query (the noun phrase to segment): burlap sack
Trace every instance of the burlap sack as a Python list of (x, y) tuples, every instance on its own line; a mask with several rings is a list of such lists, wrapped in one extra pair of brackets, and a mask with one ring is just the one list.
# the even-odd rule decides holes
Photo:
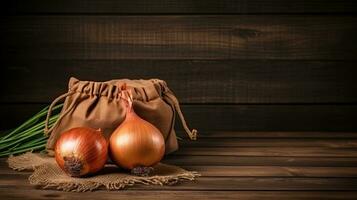
[(181, 181), (188, 180), (193, 180), (200, 175), (196, 172), (191, 171), (187, 171), (179, 167), (160, 163), (154, 166), (153, 174), (147, 177), (140, 177), (131, 175), (122, 170), (114, 165), (106, 165), (104, 169), (98, 174), (91, 177), (81, 178), (74, 178), (69, 176), (59, 168), (54, 158), (46, 155), (36, 154), (29, 152), (19, 156), (10, 156), (8, 160), (9, 167), (15, 170), (34, 170), (29, 178), (30, 184), (39, 186), (43, 188), (80, 192), (90, 191), (98, 189), (117, 190), (123, 189), (127, 187), (139, 184), (150, 185), (172, 185)]
[(122, 85), (126, 84), (127, 89), (131, 90), (134, 99), (133, 108), (138, 115), (158, 128), (164, 136), (165, 142), (165, 153), (168, 154), (178, 149), (178, 145), (176, 135), (174, 128), (175, 120), (175, 113), (177, 112), (185, 129), (191, 140), (196, 140), (197, 130), (190, 131), (187, 126), (177, 99), (167, 85), (165, 81), (157, 79), (143, 80), (131, 80), (127, 79), (113, 80), (105, 82), (81, 81), (75, 78), (70, 78), (68, 86), (68, 92), (60, 96), (53, 101), (49, 109), (47, 117), (47, 121), (50, 117), (53, 106), (64, 98), (66, 98), (59, 118), (52, 128), (48, 129), (47, 122), (45, 127), (45, 133), (50, 135), (46, 148), (50, 155), (53, 155), (54, 146), (61, 133), (71, 128), (84, 126), (94, 128), (101, 128), (107, 139), (111, 134), (125, 118), (125, 108), (122, 101), (120, 101), (120, 94)]

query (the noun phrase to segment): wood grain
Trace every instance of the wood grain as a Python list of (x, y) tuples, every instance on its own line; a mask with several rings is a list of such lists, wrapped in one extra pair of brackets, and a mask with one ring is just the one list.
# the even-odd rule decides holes
[(76, 76), (81, 79), (101, 81), (118, 78), (160, 78), (166, 80), (181, 102), (183, 111), (190, 126), (199, 130), (199, 140), (194, 142), (188, 140), (177, 119), (176, 130), (181, 138), (179, 151), (165, 156), (163, 162), (199, 172), (203, 175), (195, 181), (184, 182), (174, 186), (139, 186), (120, 191), (98, 191), (90, 193), (68, 193), (32, 186), (27, 182), (31, 171), (16, 172), (8, 168), (4, 158), (0, 159), (0, 199), (201, 199), (357, 199), (357, 193), (357, 98), (357, 87), (355, 83), (357, 46), (357, 2), (352, 0), (294, 0), (290, 1), (276, 0), (227, 0), (215, 1), (161, 0), (143, 1), (106, 0), (98, 1), (81, 0), (75, 1), (14, 0), (5, 2), (1, 9), (4, 15), (0, 20), (1, 64), (0, 82), (2, 94), (0, 98), (0, 130), (15, 127), (49, 103), (57, 96), (66, 91), (68, 76)]
[[(252, 138), (258, 139), (306, 139), (307, 143), (311, 139), (321, 139), (332, 140), (337, 142), (341, 139), (351, 140), (352, 143), (357, 137), (357, 132), (347, 132), (335, 131), (331, 132), (311, 131), (302, 131), (304, 132), (298, 131), (205, 131), (204, 134), (200, 134), (201, 141), (205, 141), (205, 139), (212, 139), (209, 141), (214, 141), (214, 139), (223, 139), (227, 138), (234, 139), (232, 138), (245, 139), (254, 139)], [(177, 131), (177, 135), (183, 136), (186, 134), (182, 131)], [(235, 140), (231, 142), (240, 142)], [(181, 142), (186, 142), (185, 140)]]
[(229, 15), (219, 16), (215, 15), (175, 16), (51, 16), (28, 16), (6, 17), (1, 18), (0, 23), (3, 29), (1, 29), (2, 49), (5, 58), (14, 59), (83, 59), (87, 60), (110, 59), (206, 59), (214, 60), (223, 59), (268, 59), (301, 60), (355, 60), (357, 51), (356, 43), (357, 25), (357, 17), (345, 15), (330, 16), (302, 15)]
[[(182, 105), (181, 107), (188, 123), (193, 128), (199, 129), (199, 135), (204, 135), (213, 131), (338, 131), (340, 132), (357, 130), (357, 125), (354, 119), (357, 118), (357, 106), (353, 105)], [(44, 104), (0, 104), (0, 112), (1, 129), (9, 129), (19, 125), (25, 120), (37, 112), (49, 103)], [(176, 130), (182, 130), (180, 121), (176, 119)]]
[[(198, 166), (180, 166), (185, 169), (199, 172), (202, 176), (207, 177), (318, 177), (322, 178), (331, 177), (357, 177), (357, 167), (311, 167), (281, 166), (213, 166), (202, 165)], [(29, 175), (31, 173), (28, 171), (17, 171), (9, 170), (6, 165), (0, 167), (0, 175), (19, 174)]]
[(341, 133), (335, 133), (333, 138), (328, 139), (322, 138), (241, 138), (237, 137), (229, 138), (224, 137), (222, 138), (210, 138), (200, 137), (200, 139), (196, 141), (184, 140), (179, 140), (179, 144), (184, 148), (204, 147), (211, 148), (220, 147), (218, 148), (229, 147), (316, 147), (341, 148), (357, 148), (357, 140), (349, 138), (342, 139), (339, 137)]
[[(357, 107), (349, 105), (218, 105), (207, 105), (203, 106), (193, 105), (185, 105), (182, 108), (190, 125), (200, 130), (200, 134), (204, 135), (206, 131), (215, 130), (238, 131), (322, 131), (352, 131), (357, 130), (357, 125), (354, 121)], [(175, 126), (178, 128), (181, 126)]]
[[(90, 197), (94, 199), (109, 199), (107, 200), (128, 199), (142, 200), (153, 199), (163, 200), (170, 199), (175, 200), (190, 199), (194, 198), (211, 200), (216, 199), (224, 199), (231, 200), (235, 199), (246, 200), (258, 200), (262, 199), (273, 200), (280, 199), (303, 200), (310, 200), (314, 199), (318, 200), (322, 199), (329, 200), (344, 199), (351, 200), (355, 200), (357, 192), (349, 191), (189, 191), (191, 192), (183, 191), (126, 191), (114, 192), (102, 191), (90, 192)], [(0, 196), (6, 199), (47, 199), (79, 199), (84, 197), (89, 198), (87, 194), (71, 192), (62, 192), (50, 190), (42, 190), (31, 188), (22, 188), (23, 192), (19, 192), (18, 188), (6, 188), (4, 189), (0, 188)]]
[(197, 171), (205, 177), (357, 177), (357, 167), (296, 167), (292, 166), (288, 167), (272, 166), (207, 166), (183, 166), (185, 169)]
[[(357, 167), (322, 167), (300, 166), (240, 166), (236, 166), (233, 162), (231, 166), (226, 166), (218, 165), (214, 166), (204, 165), (181, 165), (181, 167), (185, 169), (199, 172), (202, 176), (207, 177), (318, 177), (322, 178), (331, 177), (357, 177)], [(27, 170), (23, 171), (16, 171), (9, 169), (3, 157), (0, 166), (0, 176), (16, 175), (20, 174), (25, 175), (30, 175), (31, 171)]]
[(101, 81), (124, 78), (137, 79), (159, 78), (165, 80), (182, 103), (255, 103), (357, 103), (357, 86), (354, 82), (357, 71), (355, 61), (301, 61), (263, 60), (142, 60), (48, 60), (44, 59), (36, 60), (27, 60), (9, 59), (4, 61), (3, 74), (0, 83), (4, 84), (3, 91), (4, 95), (0, 95), (0, 102), (22, 103), (45, 102), (50, 101), (60, 94), (66, 91), (69, 77), (73, 76), (83, 80), (92, 80)]
[[(313, 199), (340, 199), (342, 194), (337, 191), (346, 191), (345, 199), (354, 198), (357, 184), (357, 148), (345, 145), (345, 141), (353, 145), (357, 138), (345, 138), (350, 134), (344, 133), (341, 138), (336, 135), (334, 140), (330, 138), (331, 133), (318, 132), (317, 137), (309, 137), (313, 132), (302, 133), (274, 132), (270, 133), (280, 145), (265, 137), (268, 133), (263, 134), (255, 131), (253, 138), (228, 137), (233, 134), (228, 132), (222, 137), (216, 137), (215, 141), (210, 137), (202, 138), (207, 143), (202, 143), (203, 147), (188, 147), (184, 145), (176, 153), (166, 156), (162, 162), (181, 166), (186, 169), (195, 170), (203, 175), (194, 182), (184, 182), (174, 186), (147, 186), (137, 185), (120, 192), (121, 197), (125, 198), (131, 195), (135, 198), (143, 199), (148, 198), (155, 194), (161, 196), (169, 193), (178, 199), (188, 197), (182, 194), (189, 194), (193, 197), (209, 199), (206, 195), (219, 198), (227, 195), (226, 199), (238, 197), (256, 199), (265, 198)], [(55, 198), (78, 198), (78, 193), (68, 193), (49, 190), (45, 190), (29, 185), (27, 178), (31, 172), (16, 172), (9, 169), (3, 159), (0, 159), (0, 191), (8, 191), (0, 193), (1, 197), (30, 199)], [(263, 147), (210, 147), (210, 143), (226, 141), (223, 139), (229, 139), (235, 144), (242, 142), (254, 144), (258, 146), (263, 142)], [(99, 199), (103, 198), (110, 199), (118, 192), (98, 191), (91, 193), (91, 197)], [(261, 138), (255, 138), (258, 134), (262, 134)], [(306, 141), (307, 145), (302, 145), (301, 141)], [(269, 141), (273, 143), (271, 146), (267, 145)], [(243, 136), (248, 133), (236, 134)], [(83, 193), (83, 197), (89, 194)], [(250, 191), (256, 192), (251, 195)], [(324, 138), (324, 133), (328, 138)], [(23, 192), (15, 192), (20, 190)], [(30, 195), (23, 193), (31, 193)], [(315, 145), (314, 147), (308, 145)]]
[(162, 0), (153, 0), (149, 1), (141, 0), (132, 1), (122, 0), (110, 0), (92, 1), (86, 0), (72, 1), (68, 0), (51, 2), (44, 0), (15, 0), (11, 1), (6, 1), (7, 12), (11, 14), (46, 14), (50, 13), (61, 14), (69, 14), (73, 13), (80, 14), (163, 14), (201, 14), (213, 14), (223, 14), (232, 13), (236, 14), (249, 13), (332, 13), (347, 13), (351, 12), (355, 13), (357, 5), (354, 0), (330, 0), (326, 1), (322, 0), (295, 0), (291, 1), (277, 0), (263, 1), (265, 0), (252, 0), (248, 1), (240, 0), (222, 0), (218, 1), (214, 0), (197, 1), (181, 0), (172, 0), (168, 1)]
[(242, 166), (297, 166), (330, 167), (353, 167), (357, 166), (357, 157), (293, 157), (259, 156), (235, 156), (213, 155), (200, 156), (188, 155), (170, 155), (165, 158), (164, 162), (169, 164), (173, 164), (181, 166), (188, 165), (202, 165), (203, 162), (207, 166), (231, 166), (233, 165)]
[[(272, 191), (312, 191), (316, 190), (329, 191), (355, 191), (357, 186), (357, 178), (311, 178), (289, 177), (246, 177), (201, 177), (197, 180), (183, 183), (175, 185), (174, 187), (165, 185), (159, 187), (154, 185), (137, 185), (134, 187), (128, 187), (127, 190), (143, 190), (158, 191), (162, 190), (183, 191), (200, 191), (205, 190), (214, 191), (218, 191), (222, 190), (227, 191), (261, 190)], [(28, 184), (26, 181), (20, 181), (27, 178), (28, 174), (10, 174), (2, 176), (0, 183), (0, 188), (10, 188), (15, 186), (22, 187)]]
[(247, 156), (267, 156), (274, 157), (272, 156), (281, 157), (357, 157), (357, 148), (338, 148), (316, 147), (305, 147), (301, 148), (291, 147), (213, 147), (200, 147), (190, 148), (188, 147), (173, 153), (179, 155), (215, 155), (236, 156), (240, 157)]

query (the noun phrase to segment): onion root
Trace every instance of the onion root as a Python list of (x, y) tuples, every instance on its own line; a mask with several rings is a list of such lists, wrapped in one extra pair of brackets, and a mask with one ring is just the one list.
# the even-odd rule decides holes
[(149, 176), (154, 170), (154, 168), (153, 167), (139, 166), (137, 167), (136, 167), (132, 169), (131, 170), (131, 174), (138, 176)]
[(79, 177), (84, 166), (83, 162), (81, 160), (74, 156), (68, 156), (64, 157), (64, 168), (67, 173), (73, 177)]

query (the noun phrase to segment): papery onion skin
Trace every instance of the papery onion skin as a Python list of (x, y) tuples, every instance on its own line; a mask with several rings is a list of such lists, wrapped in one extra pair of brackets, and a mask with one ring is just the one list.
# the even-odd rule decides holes
[(161, 133), (155, 126), (141, 118), (132, 110), (127, 113), (125, 120), (122, 123), (112, 134), (110, 138), (109, 146), (110, 154), (111, 159), (118, 165), (126, 169), (132, 169), (136, 167), (148, 167), (152, 166), (156, 164), (161, 160), (164, 155), (165, 150), (165, 146), (164, 139)]
[(73, 177), (79, 177), (95, 173), (102, 169), (107, 161), (108, 147), (108, 143), (100, 130), (96, 130), (91, 128), (83, 127), (77, 127), (64, 132), (57, 141), (55, 147), (55, 157), (56, 161), (60, 167), (62, 169), (69, 175)]

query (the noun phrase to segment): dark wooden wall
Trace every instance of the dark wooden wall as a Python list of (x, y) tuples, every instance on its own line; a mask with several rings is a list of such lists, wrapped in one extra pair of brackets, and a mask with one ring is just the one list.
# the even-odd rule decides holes
[(79, 1), (18, 0), (8, 1), (2, 6), (1, 29), (1, 65), (0, 128), (5, 129), (15, 126), (65, 91), (69, 77), (74, 76), (82, 79), (105, 80), (117, 78), (147, 78), (156, 77), (166, 80), (181, 101), (183, 110), (191, 126), (204, 132), (209, 130), (278, 131), (357, 131), (357, 65), (357, 1), (353, 0), (219, 0), (194, 1), (184, 0), (173, 0), (129, 1), (125, 0)]

